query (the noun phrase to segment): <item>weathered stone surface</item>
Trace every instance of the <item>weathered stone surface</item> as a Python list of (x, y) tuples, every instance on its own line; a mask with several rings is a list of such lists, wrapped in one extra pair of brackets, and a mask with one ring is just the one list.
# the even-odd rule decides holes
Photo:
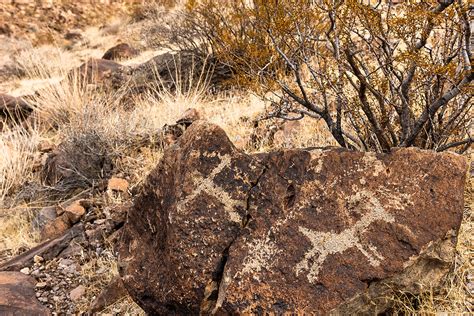
[(128, 44), (126, 43), (121, 43), (107, 50), (103, 56), (102, 59), (109, 60), (114, 60), (129, 59), (134, 57), (138, 55), (139, 51)]
[(56, 238), (62, 235), (70, 228), (71, 228), (72, 224), (68, 217), (68, 216), (63, 214), (52, 221), (47, 223), (43, 228), (41, 231), (40, 236), (41, 236), (41, 240), (48, 240)]
[(146, 312), (153, 314), (261, 314), (265, 312), (311, 314), (367, 312), (371, 314), (384, 311), (389, 305), (385, 298), (393, 290), (406, 290), (416, 294), (422, 283), (436, 286), (447, 272), (453, 257), (457, 231), (461, 223), (463, 207), (463, 192), (466, 164), (462, 157), (449, 153), (440, 154), (416, 149), (398, 149), (389, 154), (353, 152), (341, 149), (304, 149), (277, 151), (265, 154), (247, 155), (237, 150), (220, 128), (198, 120), (190, 126), (176, 144), (167, 149), (161, 162), (148, 178), (142, 192), (129, 212), (123, 232), (120, 254), (121, 275), (128, 291)]
[(82, 298), (86, 292), (86, 288), (82, 285), (79, 285), (70, 292), (69, 295), (70, 299), (74, 302), (76, 302), (82, 299)]
[(84, 233), (84, 228), (82, 224), (78, 224), (67, 231), (60, 237), (44, 242), (39, 245), (0, 265), (0, 271), (20, 271), (23, 267), (32, 265), (34, 261), (35, 256), (41, 256), (45, 260), (50, 260), (58, 256), (64, 250), (68, 247), (72, 240), (83, 235)]
[(226, 81), (232, 77), (232, 71), (228, 66), (218, 62), (211, 58), (205, 56), (201, 56), (189, 51), (180, 51), (176, 53), (166, 53), (156, 56), (144, 63), (130, 70), (133, 80), (133, 89), (136, 93), (148, 90), (152, 82), (156, 82), (155, 90), (163, 88), (164, 90), (171, 91), (178, 89), (183, 92), (195, 87), (196, 85), (205, 81), (210, 87), (223, 87)]
[(0, 314), (3, 315), (38, 315), (36, 316), (50, 315), (50, 313), (46, 307), (42, 306), (36, 298), (34, 289), (35, 283), (31, 277), (19, 272), (0, 272)]
[(113, 177), (108, 180), (108, 184), (107, 186), (108, 190), (115, 191), (123, 192), (127, 192), (128, 190), (129, 185), (128, 181), (122, 178), (114, 177)]
[(70, 72), (70, 78), (76, 78), (81, 83), (96, 84), (101, 83), (104, 79), (109, 78), (116, 73), (121, 73), (124, 69), (124, 67), (118, 63), (110, 60), (100, 59), (90, 59), (79, 67)]
[(102, 291), (92, 303), (90, 309), (90, 313), (93, 314), (100, 312), (110, 305), (116, 302), (124, 297), (128, 294), (126, 290), (120, 277), (117, 277), (112, 280), (110, 284), (105, 287)]
[(81, 205), (81, 201), (75, 201), (75, 202), (65, 208), (65, 212), (63, 216), (65, 215), (69, 221), (70, 223), (74, 224), (78, 222), (86, 212), (86, 211), (83, 205)]
[(32, 222), (32, 226), (36, 229), (41, 230), (49, 223), (55, 220), (57, 216), (56, 206), (51, 206), (49, 207), (45, 207), (39, 210)]
[(187, 127), (191, 125), (194, 122), (200, 119), (202, 117), (201, 116), (198, 110), (194, 108), (190, 108), (186, 110), (176, 122), (176, 124), (181, 124), (186, 126)]

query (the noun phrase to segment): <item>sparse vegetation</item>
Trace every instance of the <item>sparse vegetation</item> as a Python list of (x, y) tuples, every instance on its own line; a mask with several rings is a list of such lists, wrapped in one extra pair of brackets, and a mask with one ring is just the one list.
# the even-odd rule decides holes
[(265, 93), (274, 93), (276, 86), (281, 89), (267, 116), (295, 120), (308, 116), (322, 119), (338, 144), (343, 147), (386, 152), (393, 147), (408, 147), (413, 146), (440, 151), (459, 146), (461, 152), (467, 150), (474, 140), (468, 129), (473, 120), (468, 114), (472, 109), (472, 87), (473, 73), (469, 20), (469, 3), (462, 1), (426, 1), (417, 3), (387, 4), (365, 4), (360, 1), (230, 1), (233, 9), (223, 9), (221, 1), (188, 1), (187, 7), (189, 15), (182, 38), (183, 45), (198, 47), (204, 45), (237, 73), (239, 83)]
[[(248, 152), (267, 151), (282, 148), (338, 146), (367, 151), (389, 152), (391, 148), (414, 146), (425, 149), (458, 151), (472, 160), (473, 89), (472, 50), (469, 40), (469, 3), (462, 1), (429, 1), (392, 6), (363, 4), (359, 1), (323, 1), (316, 5), (314, 1), (234, 1), (161, 1), (120, 9), (115, 12), (134, 12), (130, 19), (123, 18), (103, 28), (94, 27), (84, 31), (81, 44), (62, 43), (56, 39), (44, 45), (42, 37), (16, 51), (9, 64), (8, 80), (0, 84), (0, 92), (24, 96), (34, 109), (34, 114), (24, 123), (0, 128), (0, 263), (31, 248), (40, 242), (39, 233), (31, 224), (43, 206), (60, 206), (77, 197), (87, 196), (98, 219), (103, 219), (107, 204), (120, 205), (131, 200), (132, 194), (111, 198), (103, 189), (109, 176), (114, 175), (129, 181), (128, 191), (135, 194), (163, 155), (162, 127), (174, 124), (188, 107), (197, 109), (203, 118), (221, 126), (237, 147)], [(155, 73), (143, 93), (135, 93), (133, 80), (123, 81), (119, 89), (86, 83), (70, 71), (91, 57), (100, 57), (110, 43), (129, 39), (143, 50), (140, 57), (120, 63), (133, 67), (158, 54), (175, 49), (189, 50), (206, 59), (201, 69), (190, 69), (191, 75), (172, 74), (172, 89)], [(472, 293), (468, 286), (473, 274), (472, 254), (474, 245), (472, 183), (472, 178), (467, 183), (465, 216), (461, 227), (454, 266), (442, 289), (427, 289), (421, 296), (403, 292), (393, 298), (395, 314), (469, 313), (473, 310)], [(109, 245), (98, 255), (84, 255), (80, 275), (88, 292), (77, 305), (77, 312), (86, 312), (91, 302), (118, 272), (115, 249)], [(70, 182), (47, 183), (43, 173), (50, 150), (43, 151), (43, 143), (48, 143), (56, 155), (62, 149), (76, 177)], [(215, 61), (232, 69), (232, 78), (221, 92), (210, 86), (210, 73)], [(103, 311), (128, 315), (145, 315), (128, 296)], [(88, 170), (96, 155), (100, 161), (110, 161), (111, 169)], [(88, 155), (90, 161), (77, 161), (79, 153)], [(167, 24), (164, 28), (156, 24), (164, 19)], [(287, 121), (299, 121), (293, 126)]]

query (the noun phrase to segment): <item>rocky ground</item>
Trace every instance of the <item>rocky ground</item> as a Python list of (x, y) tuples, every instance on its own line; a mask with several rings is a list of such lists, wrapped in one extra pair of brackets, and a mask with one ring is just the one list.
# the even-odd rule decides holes
[[(0, 150), (6, 153), (0, 163), (0, 227), (0, 272), (0, 286), (0, 306), (16, 303), (24, 308), (23, 313), (63, 315), (87, 313), (110, 315), (144, 315), (143, 310), (132, 301), (125, 288), (135, 289), (134, 299), (140, 301), (139, 287), (128, 281), (125, 286), (117, 275), (126, 268), (117, 261), (121, 246), (122, 258), (126, 252), (120, 242), (128, 212), (143, 190), (147, 177), (168, 150), (168, 159), (179, 160), (170, 154), (185, 131), (199, 118), (222, 126), (225, 135), (237, 149), (247, 153), (298, 147), (323, 147), (335, 145), (319, 121), (310, 119), (297, 122), (256, 121), (267, 105), (253, 96), (230, 89), (224, 84), (228, 74), (224, 66), (202, 82), (196, 77), (192, 89), (177, 78), (176, 73), (186, 74), (189, 69), (206, 69), (206, 65), (188, 61), (186, 53), (172, 53), (157, 30), (166, 30), (170, 12), (168, 8), (155, 7), (153, 12), (166, 12), (161, 19), (151, 18), (132, 1), (114, 1), (110, 3), (90, 4), (64, 1), (61, 5), (35, 1), (10, 1), (0, 5), (0, 100), (1, 131)], [(427, 291), (415, 298), (402, 292), (390, 294), (402, 312), (424, 311), (428, 313), (438, 310), (457, 312), (473, 310), (474, 278), (472, 254), (474, 229), (472, 218), (472, 170), (467, 182), (464, 214), (458, 213), (457, 221), (462, 222), (455, 257), (455, 266), (443, 283), (444, 289), (436, 292)], [(289, 185), (285, 200), (274, 203), (294, 205), (296, 196)], [(229, 141), (224, 138), (208, 146), (221, 146)], [(258, 189), (270, 195), (275, 185)], [(216, 297), (209, 295), (206, 300), (214, 307)], [(139, 210), (134, 206), (133, 213), (140, 223)], [(138, 233), (129, 227), (127, 238)], [(132, 264), (141, 264), (137, 258), (131, 258)], [(411, 248), (423, 247), (417, 244), (410, 241)], [(258, 288), (263, 298), (266, 289)], [(244, 160), (251, 156), (236, 154)], [(149, 311), (156, 310), (142, 302)], [(189, 72), (191, 78), (200, 72)], [(155, 289), (156, 298), (162, 289)], [(159, 22), (160, 28), (151, 27)]]

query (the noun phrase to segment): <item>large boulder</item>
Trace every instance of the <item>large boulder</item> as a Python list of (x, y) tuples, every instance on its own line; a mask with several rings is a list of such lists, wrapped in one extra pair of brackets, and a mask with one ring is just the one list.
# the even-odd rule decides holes
[(0, 272), (0, 315), (31, 315), (42, 316), (51, 315), (48, 309), (40, 304), (35, 295), (35, 281), (31, 277), (19, 272)]
[(394, 291), (402, 290), (417, 294), (423, 286), (438, 286), (448, 271), (454, 255), (457, 234), (462, 218), (466, 163), (462, 157), (452, 153), (436, 153), (415, 149), (396, 149), (390, 154), (363, 153), (339, 149), (297, 149), (250, 155), (241, 152), (234, 147), (221, 128), (198, 120), (190, 126), (176, 144), (167, 149), (161, 162), (148, 178), (141, 194), (130, 209), (123, 233), (120, 250), (120, 270), (126, 288), (137, 303), (149, 314), (262, 314), (269, 312), (280, 314), (326, 314), (379, 313), (387, 309), (391, 303), (386, 299)]

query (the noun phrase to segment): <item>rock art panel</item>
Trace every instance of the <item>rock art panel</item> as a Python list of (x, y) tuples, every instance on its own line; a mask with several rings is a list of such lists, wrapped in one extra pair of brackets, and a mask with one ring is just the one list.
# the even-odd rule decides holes
[(362, 153), (339, 149), (297, 149), (250, 155), (238, 151), (220, 128), (203, 121), (195, 121), (179, 140), (165, 151), (164, 158), (150, 176), (130, 212), (125, 225), (120, 248), (121, 276), (130, 295), (150, 314), (159, 314), (308, 313), (325, 314), (330, 313), (383, 312), (390, 304), (384, 299), (391, 290), (419, 291), (421, 283), (437, 285), (447, 272), (454, 253), (457, 232), (462, 219), (464, 182), (466, 163), (462, 157), (448, 153), (439, 154), (415, 149), (398, 149), (389, 154)]

